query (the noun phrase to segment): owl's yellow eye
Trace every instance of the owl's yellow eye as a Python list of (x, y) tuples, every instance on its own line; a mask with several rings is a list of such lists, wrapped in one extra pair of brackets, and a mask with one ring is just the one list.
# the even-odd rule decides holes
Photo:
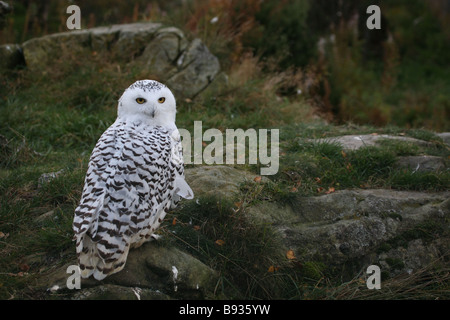
[(142, 104), (146, 102), (147, 101), (143, 98), (137, 98), (136, 101), (137, 103)]
[(164, 103), (165, 101), (165, 97), (160, 97), (158, 100), (159, 103)]

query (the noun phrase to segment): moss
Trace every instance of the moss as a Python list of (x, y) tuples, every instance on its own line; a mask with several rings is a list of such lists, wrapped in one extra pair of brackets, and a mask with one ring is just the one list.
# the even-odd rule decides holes
[(409, 242), (413, 240), (420, 239), (426, 243), (431, 241), (440, 235), (444, 233), (448, 224), (433, 220), (429, 220), (417, 225), (413, 228), (405, 231), (393, 238), (386, 242), (384, 246), (390, 246), (393, 248), (402, 247), (406, 248)]
[(324, 272), (327, 268), (325, 264), (321, 262), (317, 261), (308, 261), (303, 264), (303, 265), (301, 273), (302, 273), (303, 277), (315, 280), (319, 280), (324, 277)]

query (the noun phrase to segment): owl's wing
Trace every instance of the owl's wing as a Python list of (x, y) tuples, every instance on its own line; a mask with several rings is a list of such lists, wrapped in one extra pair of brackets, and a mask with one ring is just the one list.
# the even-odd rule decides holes
[[(117, 198), (111, 197), (109, 190), (114, 188), (110, 178), (116, 174), (117, 165), (121, 157), (124, 133), (120, 128), (120, 124), (116, 122), (107, 129), (100, 138), (95, 147), (90, 158), (84, 186), (79, 206), (76, 208), (73, 223), (74, 237), (76, 241), (76, 250), (83, 277), (87, 277), (96, 271), (97, 266), (104, 264), (104, 259), (113, 257), (110, 250), (104, 250), (108, 247), (116, 252), (121, 251), (118, 244), (120, 237), (112, 233), (106, 236), (102, 234), (100, 238), (98, 231), (105, 231), (105, 217), (113, 217), (115, 209), (110, 200)], [(120, 224), (120, 221), (116, 221), (112, 218), (111, 221)]]
[(90, 158), (86, 175), (85, 182), (79, 206), (76, 208), (73, 225), (73, 230), (76, 236), (84, 235), (88, 230), (92, 230), (98, 217), (99, 210), (103, 205), (105, 194), (106, 183), (110, 170), (110, 164), (112, 160), (116, 155), (117, 151), (116, 147), (117, 143), (117, 124), (113, 123), (102, 135), (98, 141), (92, 153)]
[(172, 208), (176, 207), (181, 198), (189, 199), (193, 199), (194, 195), (193, 191), (187, 183), (185, 179), (184, 172), (184, 163), (182, 146), (180, 134), (177, 128), (171, 134), (171, 141), (172, 145), (171, 150), (171, 161), (175, 167), (175, 171), (174, 192), (171, 206)]

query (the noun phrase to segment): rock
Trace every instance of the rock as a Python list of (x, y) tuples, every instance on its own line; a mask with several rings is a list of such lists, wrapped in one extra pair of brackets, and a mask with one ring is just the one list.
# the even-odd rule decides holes
[(37, 38), (30, 39), (22, 44), (22, 48), (25, 61), (27, 67), (30, 71), (40, 73), (45, 72), (52, 63), (60, 58), (63, 50), (70, 51), (74, 54), (81, 52), (83, 48), (89, 47), (91, 37), (90, 33), (83, 30), (78, 30), (76, 31), (53, 34)]
[[(241, 170), (240, 170), (227, 166), (216, 165), (218, 166), (196, 166), (192, 168), (186, 168), (185, 172), (186, 180), (194, 192), (195, 197), (202, 195), (218, 195), (226, 197), (233, 197), (238, 192), (241, 183), (247, 180), (252, 181), (257, 175)], [(264, 176), (263, 179), (267, 179)]]
[(88, 50), (85, 52), (97, 52), (114, 51), (114, 55), (117, 60), (127, 62), (144, 47), (150, 41), (157, 29), (161, 27), (161, 24), (147, 23), (134, 23), (136, 24), (115, 25), (108, 27), (102, 27), (58, 33), (31, 39), (23, 43), (22, 46), (27, 67), (34, 72), (38, 72), (45, 69), (55, 60), (60, 57), (62, 50), (69, 50), (74, 54)]
[(40, 215), (34, 219), (34, 222), (39, 223), (41, 223), (46, 220), (54, 216), (55, 214), (55, 210), (51, 210), (47, 212)]
[(24, 65), (24, 60), (22, 51), (21, 47), (17, 44), (7, 44), (3, 45), (0, 45), (0, 73), (4, 73), (20, 65)]
[(194, 39), (176, 61), (178, 72), (168, 79), (167, 83), (175, 92), (179, 92), (180, 96), (190, 98), (194, 97), (202, 91), (212, 82), (219, 71), (220, 67), (218, 59), (210, 53), (207, 47), (202, 43), (200, 39)]
[(395, 248), (382, 253), (378, 257), (378, 262), (383, 271), (392, 276), (405, 272), (409, 274), (423, 268), (439, 258), (442, 254), (439, 248), (443, 248), (442, 244), (434, 241), (426, 245), (422, 239), (415, 239), (408, 242), (406, 245)]
[(198, 298), (206, 296), (212, 293), (217, 282), (218, 277), (218, 273), (189, 254), (185, 253), (174, 247), (164, 247), (151, 242), (145, 244), (139, 248), (130, 251), (125, 268), (121, 272), (114, 274), (101, 282), (130, 287), (145, 287), (160, 291), (175, 297), (183, 297)]
[(220, 70), (220, 65), (218, 60), (198, 38), (189, 42), (181, 30), (173, 27), (166, 27), (158, 23), (135, 23), (131, 24), (117, 25), (54, 34), (29, 40), (22, 44), (24, 57), (27, 67), (34, 72), (41, 72), (46, 69), (61, 56), (61, 52), (70, 50), (74, 54), (92, 54), (92, 52), (102, 53), (107, 52), (111, 53), (112, 59), (120, 64), (125, 68), (130, 67), (138, 67), (151, 78), (164, 82), (171, 88), (178, 99), (192, 98), (204, 90), (214, 79)]
[(76, 261), (67, 264), (42, 276), (37, 286), (50, 293), (64, 294), (68, 297), (74, 299), (160, 299), (181, 298), (198, 299), (212, 296), (219, 277), (218, 273), (194, 257), (174, 247), (165, 247), (153, 242), (150, 242), (130, 251), (126, 264), (123, 270), (100, 281), (91, 278), (87, 279), (81, 279), (80, 289), (74, 289), (70, 290), (66, 287), (67, 281), (71, 274), (66, 272), (69, 265), (75, 265)]
[(7, 3), (3, 1), (0, 1), (0, 28), (3, 28), (4, 24), (6, 20), (6, 16), (12, 11), (12, 7)]
[(367, 135), (349, 135), (319, 139), (314, 140), (318, 142), (340, 143), (344, 149), (351, 150), (355, 150), (365, 146), (376, 146), (380, 140), (388, 139), (401, 141), (408, 142), (416, 144), (420, 146), (430, 146), (433, 144), (426, 141), (404, 136), (396, 136), (384, 134), (376, 135)]
[(154, 74), (158, 77), (168, 79), (177, 72), (176, 61), (179, 55), (186, 50), (188, 43), (183, 34), (179, 29), (171, 27), (158, 29), (151, 42), (147, 44), (143, 52), (135, 61), (134, 65), (139, 65), (150, 74)]
[(146, 288), (132, 287), (125, 287), (116, 285), (107, 284), (79, 290), (77, 290), (71, 298), (73, 300), (168, 300), (171, 298), (169, 296), (156, 290)]
[(56, 178), (62, 174), (64, 173), (64, 169), (62, 169), (56, 172), (44, 173), (39, 177), (38, 182), (38, 188), (40, 188), (45, 184)]
[(450, 132), (444, 132), (442, 133), (437, 133), (436, 135), (442, 139), (444, 143), (447, 143), (445, 144), (450, 145)]
[(397, 167), (401, 168), (410, 169), (420, 172), (424, 172), (444, 170), (446, 167), (444, 159), (440, 157), (434, 156), (429, 156), (423, 155), (425, 156), (411, 156), (399, 157), (396, 163)]
[[(407, 268), (412, 268), (412, 263), (405, 262), (414, 260), (414, 250), (410, 249), (404, 250), (398, 248), (399, 244), (418, 247), (412, 241), (418, 240), (422, 234), (420, 230), (429, 228), (431, 233), (433, 228), (448, 230), (448, 218), (450, 211), (450, 192), (432, 193), (385, 190), (344, 190), (329, 194), (315, 197), (300, 197), (292, 207), (283, 207), (273, 204), (261, 203), (250, 209), (250, 216), (265, 223), (270, 223), (279, 233), (286, 248), (294, 251), (296, 256), (302, 261), (321, 261), (330, 266), (342, 266), (349, 263), (354, 266), (360, 266), (368, 261), (375, 263), (382, 261), (395, 261), (394, 257), (402, 252), (403, 266), (398, 270), (405, 272)], [(435, 244), (426, 247), (422, 251), (430, 253), (428, 257), (437, 259), (440, 253), (444, 252), (450, 243), (450, 237), (443, 237), (439, 246)], [(378, 258), (377, 252), (386, 246), (394, 251)], [(420, 259), (424, 263), (430, 260)], [(422, 264), (418, 262), (415, 267)]]

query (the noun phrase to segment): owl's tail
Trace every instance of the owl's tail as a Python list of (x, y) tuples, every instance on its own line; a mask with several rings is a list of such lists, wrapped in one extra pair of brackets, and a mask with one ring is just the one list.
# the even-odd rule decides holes
[(78, 258), (78, 261), (81, 272), (81, 276), (84, 278), (88, 278), (92, 275), (96, 280), (102, 280), (106, 277), (120, 271), (124, 268), (130, 246), (126, 246), (123, 251), (117, 250), (113, 253), (106, 253), (102, 251), (100, 247), (104, 246), (104, 244), (93, 241), (88, 234), (76, 235), (76, 250)]

